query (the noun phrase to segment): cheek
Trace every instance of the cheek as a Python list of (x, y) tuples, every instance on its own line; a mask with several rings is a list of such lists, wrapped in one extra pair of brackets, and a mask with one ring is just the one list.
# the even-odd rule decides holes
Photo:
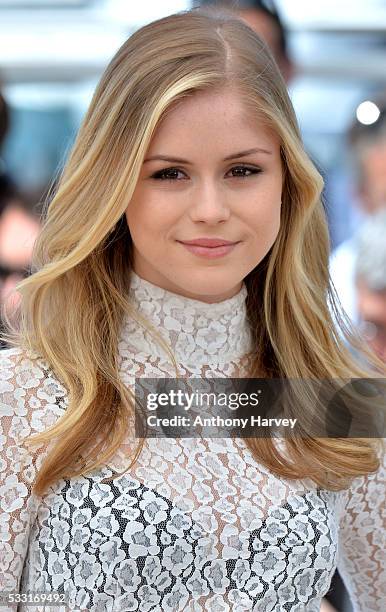
[(269, 193), (264, 196), (260, 197), (253, 207), (251, 207), (250, 221), (251, 225), (260, 238), (265, 238), (268, 240), (276, 236), (280, 228), (281, 212), (281, 193), (278, 193), (273, 196)]
[(130, 230), (134, 233), (150, 234), (154, 235), (167, 232), (178, 221), (182, 207), (181, 203), (177, 202), (169, 195), (160, 191), (155, 193), (144, 191), (134, 195), (129, 204), (126, 210), (126, 219)]
[(159, 227), (161, 222), (161, 212), (162, 208), (159, 203), (157, 204), (149, 198), (136, 196), (138, 197), (133, 197), (128, 206), (125, 214), (128, 226), (133, 238), (141, 239), (143, 236), (144, 240), (151, 233), (155, 233)]

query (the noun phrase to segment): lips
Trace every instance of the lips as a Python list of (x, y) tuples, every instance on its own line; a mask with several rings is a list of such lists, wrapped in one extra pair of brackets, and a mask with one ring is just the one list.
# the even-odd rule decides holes
[(212, 248), (229, 245), (236, 244), (236, 242), (226, 240), (221, 238), (217, 239), (211, 238), (199, 238), (194, 240), (184, 241), (177, 241), (183, 243), (183, 244), (195, 246), (199, 246), (203, 247)]
[(179, 242), (184, 248), (197, 257), (209, 259), (214, 259), (221, 258), (231, 253), (237, 246), (240, 242), (224, 244), (220, 246), (213, 246), (209, 247), (196, 244), (187, 244), (183, 242)]

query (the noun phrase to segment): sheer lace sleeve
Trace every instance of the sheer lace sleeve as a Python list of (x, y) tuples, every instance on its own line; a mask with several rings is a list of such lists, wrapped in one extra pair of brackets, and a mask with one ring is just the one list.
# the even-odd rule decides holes
[(386, 455), (385, 445), (380, 469), (376, 474), (372, 474), (365, 478), (356, 478), (348, 493), (347, 504), (343, 511), (339, 542), (338, 569), (350, 595), (354, 612), (379, 612), (386, 609)]
[[(36, 446), (32, 452), (21, 446), (20, 441), (30, 435), (44, 430), (62, 414), (63, 408), (64, 389), (52, 376), (50, 370), (42, 360), (28, 356), (19, 348), (0, 350), (0, 593), (18, 591), (25, 558), (27, 553), (30, 530), (35, 518), (39, 500), (31, 491), (35, 476), (48, 450), (48, 445)], [(15, 607), (1, 607), (2, 612), (14, 611)]]

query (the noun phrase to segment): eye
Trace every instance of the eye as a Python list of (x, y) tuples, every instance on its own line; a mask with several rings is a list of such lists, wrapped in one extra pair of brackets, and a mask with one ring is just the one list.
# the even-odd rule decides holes
[[(180, 174), (185, 175), (182, 171), (177, 168), (173, 167), (168, 167), (160, 170), (154, 173), (151, 177), (153, 179), (163, 181), (171, 181), (182, 180), (177, 176)], [(235, 173), (232, 178), (246, 178), (253, 175), (261, 173), (263, 171), (257, 167), (240, 165), (232, 168), (229, 172)]]
[[(232, 177), (234, 178), (246, 178), (252, 175), (261, 173), (262, 171), (261, 169), (257, 167), (253, 167), (249, 166), (248, 166), (241, 165), (233, 167), (229, 172), (233, 172), (237, 171), (237, 174)], [(241, 173), (238, 172), (241, 171)], [(245, 173), (248, 172), (248, 174)]]
[(176, 180), (177, 178), (178, 173), (182, 173), (181, 171), (176, 168), (170, 167), (171, 168), (167, 168), (157, 171), (150, 177), (157, 180)]

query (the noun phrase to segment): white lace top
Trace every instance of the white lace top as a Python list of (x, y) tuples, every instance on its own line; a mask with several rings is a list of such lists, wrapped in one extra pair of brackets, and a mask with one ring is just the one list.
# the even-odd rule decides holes
[[(320, 489), (311, 482), (289, 481), (274, 476), (254, 459), (242, 439), (148, 439), (135, 467), (108, 485), (100, 481), (128, 464), (124, 445), (109, 464), (85, 476), (57, 481), (41, 498), (31, 493), (31, 484), (48, 449), (22, 453), (16, 439), (42, 430), (60, 418), (68, 405), (66, 392), (44, 360), (15, 348), (0, 351), (1, 388), (0, 463), (0, 592), (36, 593), (65, 593), (72, 611), (198, 611), (319, 612), (322, 597), (326, 594), (337, 565), (351, 596), (355, 612), (381, 612), (386, 609), (386, 559), (385, 464), (376, 475), (356, 479), (349, 491), (335, 492)], [(240, 377), (246, 362), (242, 359), (252, 348), (245, 307), (246, 286), (233, 298), (214, 304), (189, 299), (161, 289), (133, 274), (130, 293), (139, 311), (152, 322), (172, 346), (181, 372), (188, 377)], [(174, 369), (167, 356), (137, 323), (125, 320), (119, 345), (121, 379), (134, 390), (135, 377), (175, 377)], [(65, 610), (58, 607), (20, 604), (0, 610)]]

